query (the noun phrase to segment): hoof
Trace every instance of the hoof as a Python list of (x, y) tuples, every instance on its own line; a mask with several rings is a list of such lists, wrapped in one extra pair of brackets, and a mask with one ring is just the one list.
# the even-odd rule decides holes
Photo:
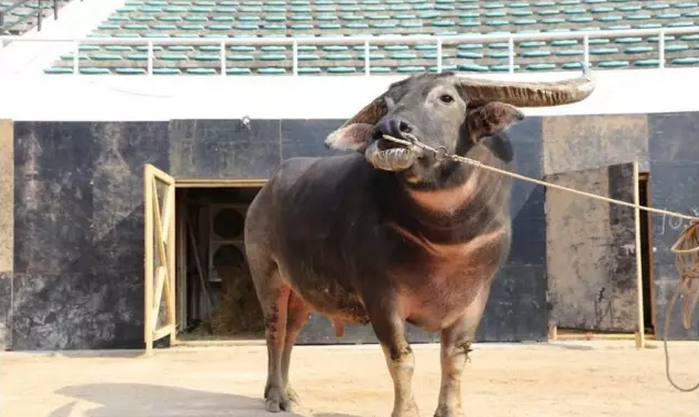
[(289, 387), (287, 387), (286, 392), (287, 397), (291, 402), (296, 404), (299, 405), (301, 404), (300, 398), (299, 396), (293, 388)]
[(434, 417), (463, 417), (463, 414), (461, 410), (457, 409), (451, 409), (447, 407), (440, 407), (442, 406), (438, 407), (434, 414)]
[(291, 402), (289, 398), (286, 394), (282, 394), (282, 390), (276, 387), (271, 387), (267, 392), (265, 398), (265, 408), (267, 412), (278, 413), (276, 412), (284, 411), (289, 412), (293, 411)]

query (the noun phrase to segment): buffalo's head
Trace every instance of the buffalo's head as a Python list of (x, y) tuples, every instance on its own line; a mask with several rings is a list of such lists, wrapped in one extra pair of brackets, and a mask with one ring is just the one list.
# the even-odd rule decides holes
[(507, 82), (460, 77), (452, 73), (426, 74), (410, 77), (390, 85), (387, 91), (364, 108), (338, 129), (330, 134), (325, 141), (326, 146), (338, 149), (349, 149), (364, 153), (367, 160), (377, 168), (389, 171), (400, 171), (414, 182), (432, 182), (441, 174), (438, 168), (442, 164), (431, 152), (421, 152), (418, 148), (400, 145), (386, 139), (382, 135), (404, 138), (404, 133), (410, 133), (422, 142), (434, 148), (443, 147), (450, 153), (464, 155), (483, 139), (496, 133), (523, 119), (523, 115), (515, 106), (526, 107), (556, 106), (580, 101), (588, 97), (594, 90), (594, 83), (586, 72), (579, 78), (555, 82)]

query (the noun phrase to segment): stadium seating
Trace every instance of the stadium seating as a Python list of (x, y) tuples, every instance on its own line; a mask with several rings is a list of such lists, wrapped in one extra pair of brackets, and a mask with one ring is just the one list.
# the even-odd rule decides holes
[[(3, 27), (7, 28), (5, 34), (16, 35), (21, 35), (34, 28), (37, 24), (37, 12), (40, 6), (38, 0), (33, 0), (9, 11), (5, 17)], [(53, 0), (46, 0), (41, 3), (42, 15), (44, 19), (53, 19)], [(0, 12), (2, 12), (16, 3), (16, 0), (0, 0)], [(71, 0), (58, 0), (57, 5), (59, 10)], [(22, 23), (15, 23), (23, 19)], [(2, 28), (0, 28), (0, 32), (3, 32)]]
[[(596, 0), (514, 1), (502, 2), (467, 0), (265, 0), (261, 1), (129, 0), (96, 28), (91, 37), (134, 38), (219, 38), (342, 37), (364, 35), (432, 34), (436, 35), (551, 32), (693, 26), (699, 14), (699, 3), (675, 1), (666, 3), (658, 1)], [(589, 55), (592, 66), (599, 69), (642, 68), (657, 66), (658, 38), (629, 36), (615, 39), (591, 39)], [(515, 71), (547, 71), (576, 69), (582, 65), (583, 49), (582, 40), (562, 40), (516, 42)], [(178, 45), (154, 46), (153, 74), (177, 74), (210, 75), (221, 74), (220, 45)], [(146, 45), (130, 45), (126, 43), (118, 45), (80, 45), (80, 72), (87, 74), (144, 74), (148, 64)], [(288, 45), (256, 45), (228, 45), (226, 52), (226, 74), (251, 74), (266, 75), (292, 73), (292, 47)], [(300, 45), (298, 61), (300, 75), (364, 73), (364, 45), (358, 41), (355, 45)], [(372, 45), (369, 57), (373, 74), (407, 74), (436, 69), (437, 45), (433, 42), (417, 45)], [(499, 72), (508, 70), (508, 42), (497, 42), (486, 44), (445, 42), (443, 49), (443, 69), (448, 70), (474, 72)], [(699, 35), (666, 36), (665, 51), (668, 66), (694, 66), (699, 64)], [(72, 51), (68, 51), (45, 73), (54, 74), (72, 73)]]

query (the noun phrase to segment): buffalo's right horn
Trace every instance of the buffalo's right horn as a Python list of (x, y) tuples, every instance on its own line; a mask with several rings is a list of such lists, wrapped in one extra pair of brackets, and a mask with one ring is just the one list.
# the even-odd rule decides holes
[(491, 101), (497, 101), (520, 107), (536, 107), (555, 106), (574, 103), (584, 100), (591, 95), (595, 88), (595, 82), (586, 68), (582, 76), (567, 80), (551, 82), (514, 82), (462, 77), (458, 78), (458, 88), (464, 92), (471, 106), (479, 106)]

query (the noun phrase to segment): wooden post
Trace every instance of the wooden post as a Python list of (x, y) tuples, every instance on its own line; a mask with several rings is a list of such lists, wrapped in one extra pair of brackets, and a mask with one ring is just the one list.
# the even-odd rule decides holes
[(152, 317), (153, 301), (153, 295), (154, 241), (153, 209), (152, 198), (153, 189), (152, 184), (153, 176), (150, 165), (144, 167), (144, 247), (145, 254), (144, 265), (145, 290), (144, 288), (144, 338), (146, 354), (148, 356), (152, 355), (153, 351), (153, 332), (154, 324), (157, 319)]
[[(638, 328), (635, 337), (636, 348), (639, 349), (643, 348), (645, 344), (644, 325), (643, 292), (642, 257), (640, 208), (636, 207), (634, 210), (635, 226), (636, 269), (637, 279), (637, 312)], [(637, 206), (640, 204), (639, 176), (639, 166), (638, 161), (633, 161), (634, 204)]]

